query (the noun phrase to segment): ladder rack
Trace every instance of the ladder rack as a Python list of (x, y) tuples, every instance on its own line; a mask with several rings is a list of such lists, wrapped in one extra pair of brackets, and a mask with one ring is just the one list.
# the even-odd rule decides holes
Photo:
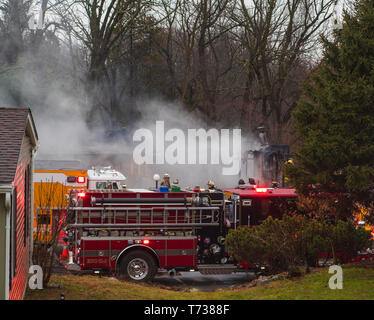
[(74, 222), (67, 226), (71, 228), (102, 228), (127, 230), (144, 228), (151, 229), (189, 229), (197, 227), (212, 226), (219, 226), (220, 216), (219, 218), (220, 207), (152, 207), (148, 208), (134, 207), (103, 207), (99, 208), (95, 207), (77, 207), (75, 208), (69, 208), (75, 213)]

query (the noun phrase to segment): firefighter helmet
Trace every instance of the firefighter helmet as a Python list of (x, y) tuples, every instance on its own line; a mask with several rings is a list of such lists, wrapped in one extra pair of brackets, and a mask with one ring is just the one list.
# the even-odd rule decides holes
[(170, 187), (170, 177), (168, 173), (165, 173), (162, 180), (160, 185), (162, 186), (166, 186)]
[(248, 183), (252, 185), (256, 185), (255, 179), (253, 178), (249, 178), (248, 181)]

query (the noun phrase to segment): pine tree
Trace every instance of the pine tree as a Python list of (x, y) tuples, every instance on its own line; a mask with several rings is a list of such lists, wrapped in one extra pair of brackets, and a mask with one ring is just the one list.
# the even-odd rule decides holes
[(374, 186), (374, 0), (361, 0), (356, 2), (351, 13), (345, 11), (343, 15), (343, 28), (334, 32), (332, 41), (322, 37), (323, 45), (323, 54), (321, 62), (312, 72), (305, 86), (297, 108), (293, 114), (293, 120), (295, 128), (301, 139), (301, 146), (295, 157), (294, 165), (289, 165), (286, 170), (300, 192), (306, 192), (311, 185), (319, 186), (318, 190), (328, 192), (349, 193), (353, 199), (367, 199)]

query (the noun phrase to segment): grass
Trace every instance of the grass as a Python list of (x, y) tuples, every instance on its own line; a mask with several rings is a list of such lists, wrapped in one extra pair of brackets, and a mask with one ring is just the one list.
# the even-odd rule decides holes
[(162, 287), (156, 284), (140, 284), (129, 282), (113, 280), (109, 278), (89, 275), (80, 276), (74, 275), (53, 275), (50, 282), (59, 287), (46, 288), (42, 290), (28, 290), (25, 297), (26, 300), (51, 300), (60, 299), (60, 295), (63, 291), (66, 300), (248, 300), (252, 299), (271, 300), (365, 300), (374, 299), (374, 267), (369, 268), (353, 266), (344, 266), (343, 271), (343, 289), (330, 290), (328, 282), (331, 275), (326, 268), (316, 270), (299, 278), (278, 280), (260, 286), (250, 287), (249, 283), (232, 289), (218, 290), (211, 292), (203, 292), (194, 290), (184, 289), (178, 291), (172, 288)]

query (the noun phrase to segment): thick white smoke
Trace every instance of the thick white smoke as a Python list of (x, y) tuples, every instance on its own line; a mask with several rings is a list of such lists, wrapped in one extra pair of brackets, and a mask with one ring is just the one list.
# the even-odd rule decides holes
[[(179, 129), (184, 133), (185, 141), (185, 160), (183, 164), (176, 164), (170, 165), (166, 160), (164, 164), (156, 164), (156, 154), (153, 158), (154, 164), (145, 164), (150, 171), (161, 174), (168, 173), (171, 175), (171, 181), (178, 179), (182, 186), (189, 186), (193, 187), (199, 185), (204, 188), (209, 180), (213, 180), (218, 187), (232, 187), (237, 185), (239, 178), (247, 178), (253, 176), (253, 172), (250, 163), (243, 171), (244, 165), (240, 160), (241, 171), (231, 175), (227, 175), (223, 174), (223, 168), (229, 167), (223, 163), (221, 156), (218, 164), (214, 164), (212, 160), (212, 154), (221, 155), (223, 151), (233, 156), (233, 128), (224, 128), (229, 130), (230, 137), (229, 144), (230, 150), (222, 150), (222, 144), (212, 145), (210, 138), (206, 141), (196, 140), (196, 149), (192, 150), (188, 148), (188, 130), (195, 129), (202, 129), (206, 131), (210, 129), (217, 129), (219, 133), (221, 128), (214, 128), (206, 127), (201, 115), (194, 113), (189, 113), (180, 104), (153, 99), (149, 101), (144, 101), (141, 105), (142, 120), (138, 122), (136, 127), (150, 130), (153, 134), (153, 149), (156, 153), (156, 144), (159, 143), (156, 139), (161, 139), (165, 150), (174, 142), (165, 141), (165, 137), (168, 131), (172, 129)], [(241, 160), (243, 160), (243, 153), (249, 150), (254, 150), (260, 148), (260, 143), (253, 137), (245, 136), (241, 135)], [(164, 136), (156, 136), (156, 121), (161, 121), (164, 128)], [(196, 164), (188, 164), (188, 153), (196, 151)], [(201, 159), (206, 157), (208, 164), (201, 164)], [(199, 154), (199, 147), (206, 152), (206, 155)]]
[[(64, 73), (50, 75), (50, 79), (46, 79), (43, 73), (35, 72), (35, 65), (28, 65), (24, 64), (17, 72), (16, 77), (23, 94), (26, 99), (26, 104), (31, 107), (39, 136), (40, 146), (36, 160), (80, 160), (82, 168), (88, 168), (92, 166), (105, 166), (110, 165), (122, 172), (128, 177), (127, 186), (132, 187), (147, 187), (155, 185), (152, 179), (154, 173), (164, 174), (168, 172), (171, 176), (171, 180), (178, 179), (182, 187), (199, 185), (204, 188), (209, 180), (213, 180), (218, 187), (235, 187), (240, 177), (246, 179), (252, 175), (250, 166), (245, 165), (240, 173), (232, 175), (224, 175), (222, 169), (226, 167), (220, 160), (219, 164), (212, 164), (211, 153), (222, 146), (211, 146), (210, 141), (206, 146), (202, 146), (202, 150), (206, 150), (207, 164), (200, 164), (199, 159), (204, 155), (197, 153), (197, 164), (148, 164), (138, 165), (133, 161), (133, 152), (139, 142), (133, 142), (133, 135), (136, 129), (148, 129), (154, 133), (156, 121), (163, 121), (166, 133), (169, 129), (179, 129), (187, 135), (188, 129), (201, 129), (208, 130), (203, 120), (204, 115), (196, 113), (189, 113), (181, 104), (160, 99), (138, 99), (136, 106), (141, 115), (140, 120), (132, 124), (132, 129), (124, 135), (116, 135), (115, 138), (107, 139), (104, 124), (88, 125), (86, 119), (90, 110), (86, 101), (84, 90), (76, 87), (69, 75), (69, 70)], [(241, 152), (258, 149), (259, 145), (256, 138), (242, 135)], [(69, 57), (60, 52), (54, 57), (60, 69), (64, 71), (64, 65), (71, 69)], [(18, 105), (17, 101), (12, 101), (7, 92), (0, 92), (0, 99), (7, 101), (5, 105), (14, 106)], [(172, 143), (164, 141), (165, 149)], [(191, 151), (186, 148), (186, 163), (188, 155)], [(232, 134), (234, 128), (225, 127)], [(154, 134), (154, 146), (158, 143)], [(29, 56), (22, 59), (33, 61)], [(199, 144), (194, 151), (199, 152)]]

